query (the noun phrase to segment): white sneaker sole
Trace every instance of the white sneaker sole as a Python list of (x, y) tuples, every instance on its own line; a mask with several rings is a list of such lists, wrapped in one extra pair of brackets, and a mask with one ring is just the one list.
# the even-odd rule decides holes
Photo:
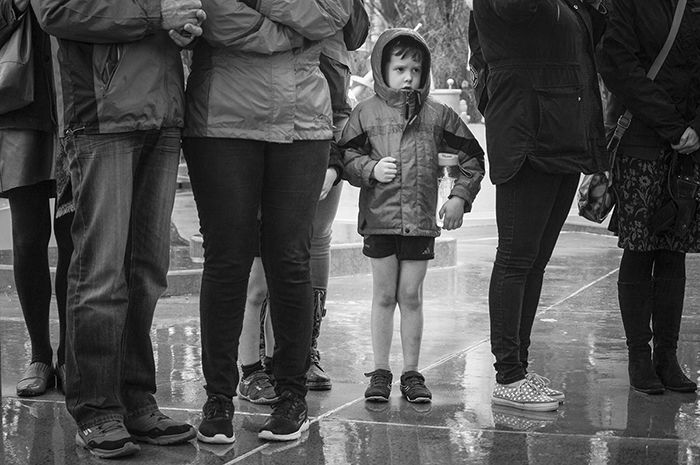
[(223, 434), (217, 434), (212, 437), (204, 436), (197, 430), (197, 439), (202, 442), (210, 444), (231, 444), (235, 442), (235, 433), (230, 437)]
[(542, 412), (551, 411), (557, 410), (560, 404), (559, 401), (548, 402), (528, 403), (518, 402), (505, 399), (497, 397), (492, 397), (492, 403), (497, 405), (501, 405), (511, 407), (522, 410), (534, 411), (538, 411)]
[(300, 438), (302, 433), (308, 430), (310, 422), (307, 418), (297, 431), (287, 434), (276, 434), (271, 431), (267, 430), (263, 430), (258, 433), (258, 438), (273, 441), (292, 441)]

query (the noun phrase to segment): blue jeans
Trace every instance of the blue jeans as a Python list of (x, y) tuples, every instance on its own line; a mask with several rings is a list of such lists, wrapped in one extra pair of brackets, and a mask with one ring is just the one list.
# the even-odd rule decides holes
[(579, 174), (555, 174), (536, 171), (526, 162), (517, 174), (507, 182), (496, 186), (496, 216), (498, 232), (498, 246), (489, 289), (489, 305), (492, 352), (496, 359), (497, 383), (508, 384), (524, 378), (526, 374), (530, 336), (540, 296), (545, 268), (550, 258), (561, 230), (570, 210), (579, 179)]
[[(305, 378), (309, 363), (313, 310), (309, 263), (312, 224), (328, 161), (329, 141), (296, 141), (288, 145), (240, 139), (186, 138), (183, 145), (203, 236), (204, 264), (200, 297), (200, 317), (202, 345), (202, 361), (207, 393), (234, 397), (239, 379), (237, 365), (238, 342), (242, 327), (248, 280), (259, 237), (260, 251), (270, 295), (270, 312), (275, 336), (274, 373), (277, 392), (290, 391), (303, 397), (306, 393)], [(258, 208), (262, 214), (258, 223)]]
[(161, 130), (98, 135), (68, 134), (63, 142), (69, 160), (75, 209), (72, 233), (74, 248), (68, 275), (68, 296), (66, 374), (68, 383), (66, 394), (67, 408), (80, 427), (84, 428), (129, 415), (136, 415), (155, 410), (155, 368), (150, 333), (155, 306), (167, 286), (167, 272), (169, 264), (169, 227), (175, 192), (181, 130), (170, 128)]

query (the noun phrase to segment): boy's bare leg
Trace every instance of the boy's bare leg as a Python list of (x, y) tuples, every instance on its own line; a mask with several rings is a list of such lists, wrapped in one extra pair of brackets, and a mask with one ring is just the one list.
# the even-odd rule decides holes
[(247, 291), (247, 296), (241, 335), (239, 340), (238, 357), (239, 363), (243, 365), (252, 365), (260, 360), (260, 314), (262, 304), (266, 297), (267, 291), (267, 286), (264, 271), (260, 257), (255, 257), (251, 269)]
[(389, 357), (393, 333), (393, 319), (397, 301), (397, 289), (399, 270), (399, 263), (395, 255), (383, 258), (371, 258), (373, 281), (373, 291), (371, 317), (371, 327), (374, 369), (382, 369), (390, 371)]
[(399, 265), (398, 296), (398, 303), (400, 311), (400, 324), (402, 348), (404, 362), (402, 374), (408, 371), (417, 371), (418, 367), (423, 327), (423, 282), (426, 275), (428, 260), (402, 260)]

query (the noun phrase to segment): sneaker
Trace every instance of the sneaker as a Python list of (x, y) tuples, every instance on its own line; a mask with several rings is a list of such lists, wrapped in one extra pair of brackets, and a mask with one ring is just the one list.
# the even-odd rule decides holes
[(256, 404), (270, 404), (275, 402), (278, 398), (273, 385), (269, 377), (266, 372), (262, 370), (257, 370), (241, 380), (238, 387), (238, 391), (240, 398)]
[(235, 436), (233, 432), (233, 425), (234, 407), (231, 399), (223, 395), (211, 394), (207, 400), (203, 407), (203, 419), (199, 426), (197, 433), (197, 439), (202, 442), (214, 444), (232, 444), (235, 440)]
[(555, 399), (561, 403), (563, 403), (565, 399), (565, 395), (564, 392), (554, 389), (550, 387), (550, 380), (543, 376), (539, 375), (535, 373), (529, 373), (525, 376), (534, 384), (540, 387), (540, 391), (547, 396)]
[(552, 411), (558, 409), (559, 403), (557, 400), (543, 394), (539, 387), (526, 378), (524, 380), (506, 385), (497, 383), (492, 394), (492, 402), (497, 405), (501, 405), (513, 407), (518, 409), (534, 411)]
[(300, 438), (302, 433), (309, 429), (309, 423), (305, 398), (285, 390), (281, 395), (277, 402), (273, 405), (273, 411), (269, 419), (265, 423), (257, 436), (261, 439), (280, 441), (291, 441)]
[(78, 430), (75, 439), (76, 444), (86, 449), (93, 455), (100, 458), (113, 458), (131, 455), (139, 451), (140, 447), (135, 442), (121, 420), (110, 420), (100, 424)]
[(332, 387), (332, 383), (330, 378), (323, 369), (320, 364), (320, 356), (312, 354), (310, 366), (306, 374), (306, 385), (309, 390), (316, 391), (330, 390)]
[(370, 377), (370, 383), (365, 392), (364, 396), (367, 401), (382, 402), (388, 402), (391, 391), (391, 385), (394, 377), (390, 371), (382, 369), (378, 369), (369, 373), (365, 373), (365, 377)]
[(400, 388), (401, 392), (407, 401), (414, 403), (426, 403), (431, 401), (432, 395), (429, 389), (425, 385), (425, 379), (418, 371), (409, 371), (401, 375), (400, 382)]
[(192, 426), (184, 422), (180, 422), (172, 419), (164, 414), (160, 410), (157, 410), (138, 416), (129, 417), (125, 418), (124, 423), (127, 429), (135, 440), (157, 445), (169, 445), (183, 443), (195, 438), (196, 432)]

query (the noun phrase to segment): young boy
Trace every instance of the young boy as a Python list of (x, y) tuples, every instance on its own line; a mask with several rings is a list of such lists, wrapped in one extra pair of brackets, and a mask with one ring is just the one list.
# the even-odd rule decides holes
[(373, 294), (371, 318), (374, 371), (365, 375), (371, 378), (364, 397), (369, 401), (385, 402), (389, 400), (393, 377), (389, 364), (394, 312), (397, 302), (401, 313), (401, 339), (404, 363), (401, 378), (401, 393), (410, 402), (430, 402), (432, 396), (418, 367), (423, 322), (422, 285), (427, 269), (427, 260), (434, 258), (434, 241), (441, 231), (436, 223), (438, 163), (438, 152), (445, 151), (459, 154), (460, 174), (448, 200), (439, 207), (445, 230), (461, 227), (463, 214), (470, 211), (484, 174), (483, 150), (454, 110), (429, 98), (430, 76), (430, 53), (424, 39), (417, 33), (408, 29), (389, 29), (378, 38), (371, 57), (375, 95), (357, 105), (344, 129), (340, 144), (343, 150), (344, 176), (350, 183), (361, 188), (359, 203), (358, 232), (364, 236), (363, 254), (371, 258), (373, 278)]

